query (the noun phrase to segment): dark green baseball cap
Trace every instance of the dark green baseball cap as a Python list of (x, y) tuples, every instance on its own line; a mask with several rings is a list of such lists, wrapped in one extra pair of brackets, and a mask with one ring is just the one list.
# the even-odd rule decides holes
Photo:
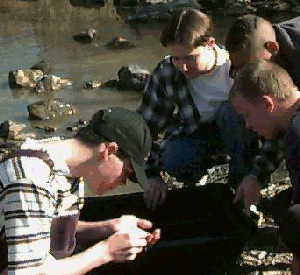
[(109, 108), (101, 110), (94, 114), (90, 123), (94, 132), (104, 137), (109, 141), (116, 142), (123, 152), (128, 156), (129, 156), (136, 176), (130, 179), (135, 179), (145, 191), (147, 188), (147, 177), (145, 171), (145, 161), (149, 155), (152, 143), (151, 135), (147, 125), (141, 114), (121, 107), (109, 107)]

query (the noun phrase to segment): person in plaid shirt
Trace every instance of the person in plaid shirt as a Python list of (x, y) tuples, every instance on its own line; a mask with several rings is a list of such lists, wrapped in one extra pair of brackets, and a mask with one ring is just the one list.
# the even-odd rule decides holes
[[(165, 26), (161, 36), (161, 43), (171, 55), (165, 57), (154, 69), (145, 88), (142, 99), (137, 111), (142, 114), (150, 129), (153, 140), (157, 140), (160, 133), (164, 134), (163, 140), (159, 143), (154, 143), (147, 164), (147, 172), (150, 188), (145, 193), (145, 200), (149, 208), (154, 208), (166, 199), (167, 189), (160, 176), (160, 171), (164, 171), (187, 185), (194, 185), (206, 174), (209, 167), (207, 156), (213, 152), (224, 151), (231, 156), (229, 169), (230, 177), (229, 182), (235, 186), (241, 182), (265, 181), (281, 162), (281, 157), (276, 155), (268, 161), (261, 162), (259, 156), (253, 164), (254, 157), (260, 152), (257, 134), (245, 128), (243, 118), (239, 116), (228, 102), (228, 95), (234, 80), (229, 76), (231, 64), (227, 51), (217, 46), (213, 33), (212, 22), (210, 18), (199, 10), (185, 9), (174, 13), (172, 20)], [(260, 156), (277, 148), (277, 143), (269, 142), (263, 146)], [(247, 211), (249, 211), (251, 202), (246, 200), (245, 205)]]

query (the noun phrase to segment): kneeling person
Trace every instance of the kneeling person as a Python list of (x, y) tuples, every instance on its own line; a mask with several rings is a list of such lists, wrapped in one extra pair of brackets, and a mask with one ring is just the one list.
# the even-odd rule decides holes
[[(238, 71), (235, 81), (229, 95), (230, 101), (240, 115), (245, 119), (246, 127), (250, 128), (268, 140), (273, 140), (278, 139), (283, 141), (277, 150), (277, 154), (283, 155), (286, 160), (286, 165), (289, 172), (293, 189), (293, 197), (291, 198), (290, 207), (283, 213), (278, 222), (281, 236), (289, 249), (294, 255), (293, 268), (293, 274), (300, 274), (300, 191), (299, 185), (300, 179), (300, 115), (300, 94), (288, 72), (278, 65), (270, 61), (260, 60), (256, 60), (245, 65)], [(254, 184), (247, 186), (240, 185), (237, 190), (237, 196), (249, 200), (257, 202), (260, 188), (259, 184)], [(268, 154), (260, 156), (259, 162), (263, 164), (268, 162)]]
[[(25, 155), (12, 155), (0, 164), (0, 274), (84, 274), (96, 267), (112, 261), (123, 261), (135, 259), (137, 253), (141, 252), (143, 248), (159, 238), (159, 229), (149, 233), (145, 230), (152, 228), (152, 222), (142, 219), (136, 219), (136, 229), (134, 233), (124, 233), (122, 219), (112, 219), (107, 221), (93, 222), (78, 221), (83, 198), (80, 192), (82, 188), (82, 178), (95, 193), (99, 194), (125, 183), (128, 177), (134, 176), (142, 186), (146, 187), (146, 177), (143, 165), (151, 146), (151, 137), (148, 128), (141, 115), (119, 107), (113, 107), (96, 112), (87, 126), (82, 128), (73, 138), (65, 139), (28, 140), (23, 143), (21, 150)], [(80, 239), (92, 239), (100, 241), (81, 253), (71, 256), (76, 242), (76, 236)], [(41, 152), (45, 158), (36, 157), (35, 152)]]

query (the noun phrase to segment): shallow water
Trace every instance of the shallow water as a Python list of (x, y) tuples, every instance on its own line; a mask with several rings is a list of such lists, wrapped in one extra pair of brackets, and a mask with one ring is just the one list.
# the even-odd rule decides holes
[[(88, 120), (92, 114), (100, 108), (110, 106), (122, 106), (132, 109), (137, 107), (141, 96), (141, 92), (131, 91), (125, 92), (112, 89), (103, 89), (92, 91), (83, 89), (84, 83), (89, 80), (100, 80), (104, 81), (117, 78), (117, 71), (124, 65), (136, 64), (151, 71), (157, 63), (166, 53), (159, 43), (159, 36), (163, 24), (159, 23), (143, 25), (132, 27), (122, 22), (122, 18), (116, 14), (114, 7), (109, 0), (103, 8), (93, 8), (75, 7), (71, 5), (69, 0), (49, 0), (29, 1), (1, 0), (0, 7), (0, 64), (3, 64), (0, 68), (0, 122), (10, 119), (26, 124), (29, 131), (34, 131), (42, 136), (50, 136), (42, 131), (33, 127), (41, 124), (54, 126), (58, 128), (56, 135), (71, 135), (65, 130), (67, 125), (79, 118)], [(53, 95), (53, 97), (60, 98), (69, 103), (74, 105), (76, 109), (76, 115), (67, 119), (47, 122), (33, 121), (28, 120), (27, 105), (41, 99), (41, 95), (24, 93), (10, 90), (8, 82), (8, 73), (12, 70), (29, 68), (41, 60), (45, 61), (52, 69), (52, 73), (57, 76), (69, 79), (73, 84)], [(122, 51), (114, 51), (106, 49), (103, 45), (114, 37), (123, 37), (136, 44), (138, 48)], [(98, 33), (98, 38), (94, 43), (86, 45), (79, 44), (73, 40), (72, 36), (89, 27), (96, 29)], [(223, 43), (229, 26), (234, 21), (234, 17), (215, 17), (216, 33), (217, 42)], [(114, 193), (138, 191), (139, 187), (132, 185), (128, 187), (119, 189)]]

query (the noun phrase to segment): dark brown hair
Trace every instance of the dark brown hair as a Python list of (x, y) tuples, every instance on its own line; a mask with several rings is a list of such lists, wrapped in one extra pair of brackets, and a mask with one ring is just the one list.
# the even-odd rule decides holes
[(256, 15), (251, 14), (247, 14), (239, 17), (233, 24), (230, 28), (226, 38), (226, 48), (230, 53), (235, 52), (240, 50), (245, 51), (253, 49), (262, 49), (265, 42), (270, 41), (276, 40), (274, 31), (271, 23), (263, 18)]
[(162, 32), (160, 41), (161, 41), (162, 46), (166, 47), (171, 44), (175, 44), (186, 43), (193, 48), (203, 45), (209, 38), (213, 36), (213, 28), (211, 19), (205, 14), (198, 10), (194, 9), (185, 9), (183, 10), (179, 10), (174, 12), (171, 21), (167, 23), (165, 27)]

